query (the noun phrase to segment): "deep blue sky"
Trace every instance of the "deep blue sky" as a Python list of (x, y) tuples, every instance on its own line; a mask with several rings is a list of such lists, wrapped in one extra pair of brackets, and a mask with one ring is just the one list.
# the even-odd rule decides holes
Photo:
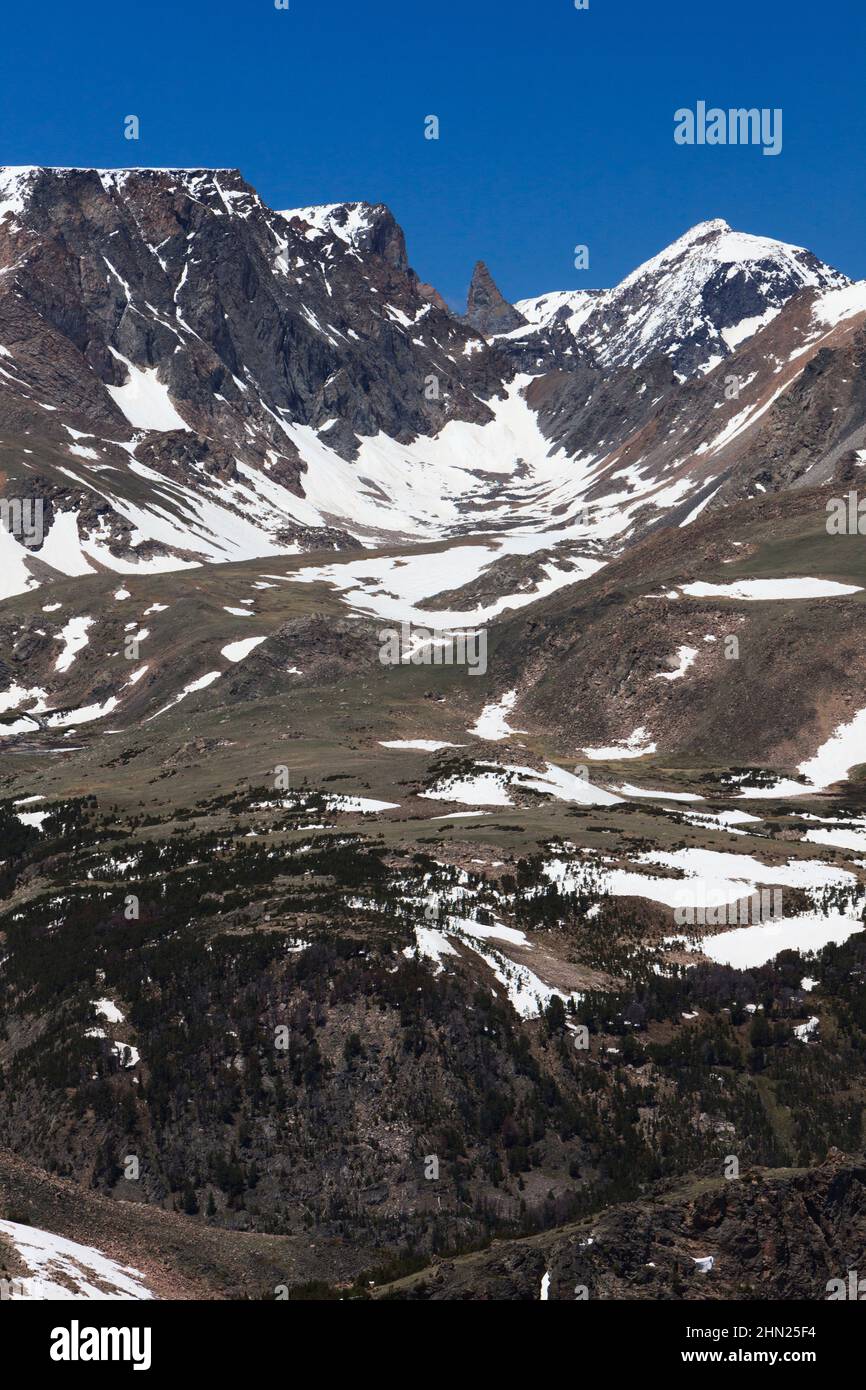
[[(286, 13), (267, 0), (93, 0), (24, 2), (4, 6), (0, 63), (0, 164), (236, 166), (276, 208), (353, 198), (388, 202), (406, 230), (412, 264), (453, 302), (463, 297), (475, 258), (486, 259), (506, 295), (516, 298), (553, 289), (611, 284), (698, 220), (722, 215), (734, 226), (802, 244), (853, 276), (866, 277), (866, 3), (858, 0), (594, 0), (580, 13), (571, 0), (292, 0)], [(782, 107), (785, 148), (775, 159), (752, 147), (681, 148), (673, 142), (673, 112), (700, 99), (719, 106)], [(423, 117), (434, 112), (442, 122), (439, 142), (423, 139)], [(137, 144), (123, 139), (123, 117), (138, 114), (142, 133)], [(590, 246), (590, 270), (575, 271), (572, 250), (578, 242)]]

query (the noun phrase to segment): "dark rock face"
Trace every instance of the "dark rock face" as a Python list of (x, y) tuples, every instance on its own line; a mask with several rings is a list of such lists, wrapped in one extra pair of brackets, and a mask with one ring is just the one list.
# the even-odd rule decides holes
[(741, 495), (748, 495), (749, 485), (756, 482), (773, 491), (825, 483), (835, 477), (855, 483), (862, 477), (862, 455), (850, 447), (861, 442), (866, 432), (866, 331), (862, 326), (846, 341), (820, 349), (804, 368), (799, 378), (774, 406), (758, 436), (743, 451), (738, 463)]
[[(409, 265), (404, 234), (389, 209), (383, 204), (372, 205), (359, 203), (336, 204), (328, 218), (330, 226), (363, 253), (376, 255), (397, 271), (405, 273), (409, 270)], [(353, 216), (358, 230), (350, 230), (350, 224)]]
[(543, 432), (569, 453), (578, 453), (587, 445), (596, 446), (604, 439), (606, 447), (613, 449), (624, 444), (653, 417), (659, 398), (678, 391), (669, 359), (662, 357), (654, 358), (639, 368), (603, 369), (591, 358), (574, 356), (563, 360), (559, 369), (548, 372), (529, 385), (528, 400), (537, 411)]
[(480, 261), (475, 266), (468, 294), (466, 322), (486, 336), (507, 333), (526, 325), (526, 320), (522, 314), (504, 299), (484, 262)]
[[(32, 435), (42, 460), (69, 446), (70, 429), (94, 439), (101, 450), (132, 442), (129, 453), (175, 481), (199, 490), (214, 476), (230, 483), (239, 464), (277, 479), (293, 493), (303, 495), (303, 465), (288, 430), (294, 425), (328, 429), (328, 445), (348, 460), (356, 454), (358, 436), (384, 434), (401, 442), (436, 433), (451, 418), (483, 423), (491, 416), (483, 401), (500, 392), (513, 367), (491, 350), (464, 352), (474, 333), (450, 314), (440, 297), (409, 268), (403, 234), (387, 208), (351, 204), (333, 208), (324, 227), (267, 208), (236, 170), (117, 171), (33, 169), (4, 175), (20, 207), (0, 223), (0, 330), (6, 372), (0, 375), (0, 436)], [(175, 421), (130, 420), (111, 392), (140, 381), (170, 400)]]
[(824, 1164), (812, 1170), (754, 1171), (733, 1182), (698, 1181), (666, 1195), (609, 1209), (589, 1222), (527, 1240), (501, 1243), (481, 1255), (441, 1263), (381, 1292), (380, 1296), (413, 1300), (538, 1301), (543, 1276), (548, 1275), (550, 1301), (645, 1300), (827, 1299), (836, 1279), (846, 1281), (848, 1270), (861, 1268), (866, 1251), (866, 1167), (861, 1160), (832, 1151)]
[[(226, 426), (227, 405), (270, 444), (283, 445), (276, 422), (259, 419), (258, 403), (314, 427), (337, 412), (361, 432), (407, 436), (443, 422), (422, 391), (427, 368), (444, 367), (433, 338), (462, 349), (466, 331), (433, 305), (430, 325), (420, 324), (413, 335), (431, 346), (436, 362), (411, 349), (396, 313), (415, 319), (431, 303), (416, 291), (416, 278), (408, 272), (403, 235), (388, 210), (380, 207), (359, 240), (366, 261), (360, 263), (339, 235), (325, 233), (308, 242), (298, 222), (288, 222), (265, 207), (236, 171), (193, 171), (176, 174), (148, 171), (108, 175), (41, 171), (32, 200), (38, 243), (19, 276), (30, 305), (89, 360), (106, 385), (120, 385), (129, 375), (111, 349), (143, 368), (156, 367), (189, 424)], [(478, 414), (463, 383), (454, 383), (450, 412), (459, 416), (460, 400)], [(80, 289), (73, 278), (78, 262), (85, 263)]]
[(308, 234), (323, 229), (335, 235), (353, 248), (363, 257), (372, 256), (380, 258), (394, 270), (405, 275), (412, 281), (422, 298), (448, 314), (447, 306), (434, 287), (423, 283), (409, 264), (404, 232), (386, 205), (349, 202), (322, 208), (302, 209), (281, 214), (290, 221), (300, 223)]

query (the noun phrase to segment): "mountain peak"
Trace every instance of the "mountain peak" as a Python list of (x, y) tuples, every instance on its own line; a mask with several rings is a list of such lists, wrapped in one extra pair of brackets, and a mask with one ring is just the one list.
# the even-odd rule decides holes
[(378, 255), (400, 272), (409, 268), (404, 234), (390, 209), (383, 203), (374, 204), (361, 200), (308, 206), (280, 211), (279, 215), (288, 220), (299, 220), (308, 226), (307, 236), (315, 239), (324, 235), (334, 235), (359, 253), (372, 253)]
[(849, 286), (850, 280), (802, 247), (735, 230), (722, 218), (713, 218), (694, 225), (609, 290), (598, 292), (576, 291), (549, 294), (520, 304), (532, 321), (547, 324), (556, 316), (563, 318), (580, 345), (604, 367), (637, 366), (654, 356), (668, 356), (680, 376), (709, 371), (756, 331), (767, 325), (793, 296), (803, 289), (829, 290)]
[(479, 260), (475, 266), (468, 293), (466, 319), (468, 323), (486, 336), (507, 333), (526, 325), (527, 321), (521, 313), (503, 297), (485, 263)]
[(691, 280), (708, 278), (720, 267), (766, 265), (773, 265), (786, 275), (816, 288), (825, 283), (848, 283), (847, 278), (821, 262), (805, 248), (769, 238), (735, 230), (723, 219), (713, 219), (695, 225), (624, 278), (617, 287), (617, 291), (625, 289), (650, 276), (684, 273)]
[(733, 230), (724, 218), (713, 218), (704, 220), (694, 225), (683, 234), (679, 241), (693, 241), (715, 233), (724, 233)]

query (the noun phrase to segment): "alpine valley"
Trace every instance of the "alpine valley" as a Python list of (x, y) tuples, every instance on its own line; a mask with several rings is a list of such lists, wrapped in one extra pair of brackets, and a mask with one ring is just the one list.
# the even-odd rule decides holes
[(273, 211), (235, 170), (5, 168), (0, 183), (0, 1277), (11, 1298), (330, 1300), (825, 1299), (833, 1282), (866, 1265), (866, 551), (866, 287), (801, 249), (710, 220), (693, 227), (609, 290), (555, 290), (511, 305), (482, 261), (459, 313), (411, 267), (403, 233), (387, 206), (355, 202)]

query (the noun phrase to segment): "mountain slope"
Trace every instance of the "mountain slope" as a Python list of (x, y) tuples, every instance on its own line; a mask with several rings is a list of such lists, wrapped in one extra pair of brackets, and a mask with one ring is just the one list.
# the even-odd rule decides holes
[[(795, 249), (703, 223), (612, 291), (508, 306), (483, 268), (476, 272), (467, 324), (411, 268), (401, 228), (384, 205), (353, 202), (275, 212), (232, 170), (22, 170), (0, 174), (0, 1028), (0, 1269), (26, 1288), (179, 1297), (350, 1297), (571, 1299), (580, 1285), (594, 1298), (815, 1297), (863, 1248), (862, 1163), (825, 1152), (861, 1153), (866, 1100), (864, 686), (862, 536), (828, 531), (826, 506), (866, 477), (866, 290)], [(720, 1178), (732, 1148), (743, 1166), (739, 1184)]]
[(611, 1208), (593, 1220), (525, 1240), (498, 1242), (491, 1250), (434, 1265), (377, 1291), (376, 1298), (418, 1301), (518, 1301), (647, 1300), (826, 1299), (833, 1284), (857, 1266), (866, 1245), (866, 1172), (862, 1160), (833, 1150), (823, 1164), (812, 1170), (752, 1170), (738, 1182), (696, 1180), (640, 1202)]
[[(644, 732), (638, 743), (654, 748), (662, 765), (695, 769), (748, 764), (795, 769), (861, 711), (866, 670), (860, 637), (866, 584), (859, 537), (828, 535), (826, 503), (837, 486), (770, 495), (701, 516), (686, 528), (662, 528), (572, 590), (563, 590), (500, 622), (496, 658), (499, 687), (517, 691), (510, 719), (515, 727), (547, 732), (579, 762), (583, 748), (627, 749), (637, 729)], [(851, 770), (865, 760), (855, 738), (848, 765)]]
[[(33, 1298), (40, 1273), (26, 1234), (33, 1229), (46, 1256), (62, 1250), (67, 1268), (39, 1259), (44, 1278), (54, 1277), (68, 1296), (91, 1298), (110, 1291), (104, 1276), (123, 1282), (114, 1289), (114, 1295), (166, 1299), (275, 1299), (279, 1286), (298, 1284), (321, 1275), (335, 1282), (354, 1276), (374, 1252), (349, 1252), (340, 1240), (320, 1240), (314, 1250), (308, 1238), (263, 1235), (213, 1228), (138, 1200), (114, 1200), (78, 1184), (41, 1171), (6, 1149), (0, 1149), (0, 1277), (9, 1281), (12, 1298)], [(102, 1276), (98, 1284), (87, 1278), (86, 1260), (95, 1263)], [(58, 1291), (45, 1290), (47, 1297), (63, 1297)], [(136, 1292), (136, 1284), (143, 1284), (145, 1293)]]

